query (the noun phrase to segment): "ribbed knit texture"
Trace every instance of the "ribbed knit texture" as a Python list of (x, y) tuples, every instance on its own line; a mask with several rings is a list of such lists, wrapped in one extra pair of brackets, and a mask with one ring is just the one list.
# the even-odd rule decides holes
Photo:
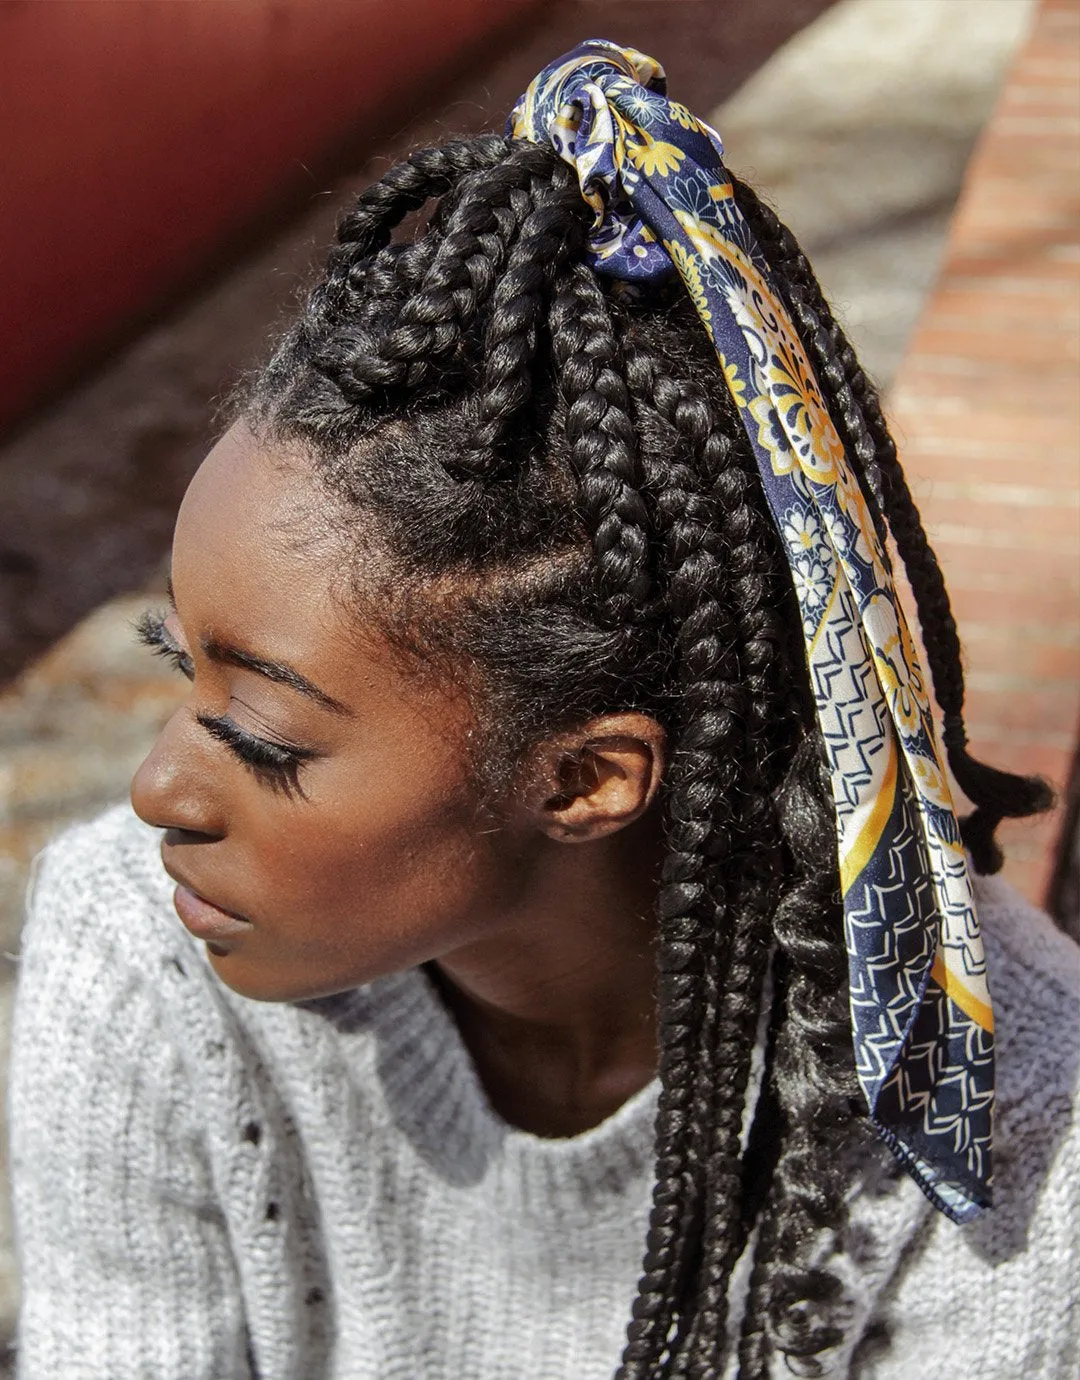
[[(411, 971), (334, 998), (298, 1004), (251, 1003), (222, 987), (174, 914), (154, 832), (123, 807), (67, 833), (44, 854), (34, 882), (16, 1006), (11, 1087), (12, 1169), (24, 1292), (17, 1373), (24, 1380), (610, 1380), (617, 1363), (642, 1251), (651, 1185), (653, 1084), (593, 1131), (550, 1141), (507, 1127), (490, 1109), (457, 1031), (423, 972)], [(960, 1229), (933, 1213), (911, 1183), (893, 1173), (863, 1174), (853, 1204), (854, 1244), (842, 1265), (856, 1302), (855, 1346), (828, 1373), (870, 1380), (1074, 1380), (1080, 1340), (1076, 1247), (1080, 1225), (1080, 1157), (1071, 1111), (1080, 1050), (1080, 953), (1001, 882), (988, 881), (979, 890), (999, 1023), (998, 1208), (975, 1226)]]

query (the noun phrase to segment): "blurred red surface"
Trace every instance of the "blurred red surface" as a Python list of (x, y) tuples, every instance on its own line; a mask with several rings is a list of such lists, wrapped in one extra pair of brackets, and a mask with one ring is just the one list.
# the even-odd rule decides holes
[(117, 334), (204, 271), (261, 215), (321, 190), (311, 169), (348, 138), (393, 133), (425, 103), (425, 84), (449, 74), (469, 48), (537, 6), (532, 0), (216, 0), (166, 0), (133, 4), (126, 0), (25, 0), (0, 6), (0, 50), (5, 54), (0, 137), (0, 283), (0, 427), (9, 423), (111, 344)]

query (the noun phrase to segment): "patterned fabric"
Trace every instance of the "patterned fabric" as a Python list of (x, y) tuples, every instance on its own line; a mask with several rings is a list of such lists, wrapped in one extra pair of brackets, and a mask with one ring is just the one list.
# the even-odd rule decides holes
[(871, 1116), (883, 1137), (937, 1207), (960, 1222), (990, 1203), (993, 1084), (993, 1024), (982, 948), (964, 852), (934, 726), (927, 688), (874, 522), (822, 397), (818, 380), (774, 284), (762, 250), (736, 205), (718, 134), (667, 95), (663, 68), (649, 56), (591, 39), (541, 72), (514, 108), (507, 131), (517, 137), (549, 143), (577, 170), (583, 195), (596, 214), (589, 250), (596, 272), (634, 282), (678, 271), (713, 342), (758, 463), (769, 505), (785, 546), (801, 612), (808, 666), (829, 763), (836, 810), (856, 1064)]

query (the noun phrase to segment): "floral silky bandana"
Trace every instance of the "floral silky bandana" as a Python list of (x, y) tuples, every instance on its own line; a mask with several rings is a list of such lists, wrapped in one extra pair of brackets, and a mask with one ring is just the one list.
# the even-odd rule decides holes
[(828, 413), (812, 366), (771, 278), (762, 250), (737, 207), (718, 134), (666, 95), (664, 71), (654, 59), (602, 40), (589, 40), (542, 71), (512, 110), (508, 133), (553, 147), (577, 172), (584, 197), (595, 213), (589, 253), (596, 272), (633, 282), (679, 273), (710, 336), (754, 452), (769, 505), (787, 552), (801, 613), (808, 667), (829, 762), (837, 822), (856, 1066), (873, 1123), (931, 1200), (955, 1221), (966, 1221), (990, 1203), (993, 1084), (993, 1023), (981, 942), (966, 863), (923, 675), (871, 514)]

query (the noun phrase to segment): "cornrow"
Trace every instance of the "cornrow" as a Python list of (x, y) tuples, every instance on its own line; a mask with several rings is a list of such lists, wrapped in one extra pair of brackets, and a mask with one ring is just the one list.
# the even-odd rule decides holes
[[(714, 577), (715, 565), (725, 557), (716, 533), (721, 528), (714, 495), (693, 478), (694, 438), (677, 432), (673, 459), (656, 465), (663, 477), (655, 495), (664, 538), (669, 607), (685, 629), (680, 636), (684, 702), (689, 716), (680, 738), (685, 795), (673, 789), (669, 803), (672, 858), (680, 864), (680, 882), (698, 882), (698, 893), (678, 896), (701, 917), (704, 961), (693, 977), (702, 985), (696, 1033), (690, 1020), (679, 1034), (695, 1039), (694, 1060), (690, 1070), (690, 1126), (682, 1148), (705, 1223), (709, 1217), (709, 1204), (736, 1197), (724, 1189), (738, 1163), (738, 1146), (722, 1133), (731, 1120), (716, 1116), (718, 1107), (732, 1107), (737, 1131), (746, 1083), (738, 1066), (726, 1069), (714, 1056), (725, 953), (729, 943), (728, 904), (722, 879), (745, 846), (745, 822), (737, 822), (731, 807), (744, 767), (727, 748), (741, 738), (746, 715), (745, 690), (734, 649), (738, 640), (728, 602), (716, 598), (724, 583)], [(659, 1359), (672, 1322), (677, 1322), (681, 1339), (672, 1359), (684, 1356), (694, 1316), (690, 1303), (667, 1286), (667, 1308), (657, 1306), (648, 1348), (627, 1349), (623, 1363), (629, 1374)], [(639, 415), (647, 411), (657, 372), (656, 358), (637, 348), (629, 371)], [(681, 1235), (675, 1275), (680, 1285), (692, 1251), (701, 1256), (703, 1222)], [(677, 824), (688, 816), (700, 821), (698, 837), (686, 839)], [(647, 1260), (640, 1290), (658, 1289)], [(670, 930), (679, 944), (684, 916)], [(670, 1173), (681, 1168), (676, 1146)], [(732, 464), (731, 447), (725, 444), (724, 464)], [(682, 1309), (683, 1316), (672, 1317), (670, 1304)], [(680, 1065), (671, 1078), (675, 1082), (685, 1066)]]
[[(845, 1221), (844, 1191), (854, 1149), (863, 1138), (849, 1108), (857, 1093), (846, 1008), (846, 955), (836, 939), (842, 927), (836, 869), (822, 866), (820, 852), (806, 846), (814, 830), (830, 826), (823, 790), (811, 788), (815, 774), (823, 787), (826, 774), (815, 743), (808, 739), (800, 748), (781, 796), (780, 819), (791, 854), (794, 882), (776, 909), (773, 926), (778, 945), (778, 1013), (775, 1053), (761, 1107), (765, 1115), (776, 1115), (783, 1132), (760, 1229), (740, 1347), (740, 1380), (765, 1380), (769, 1356), (776, 1351), (805, 1361), (843, 1341), (842, 1315), (845, 1302), (840, 1279), (826, 1267), (808, 1268), (804, 1261), (820, 1252), (821, 1241), (840, 1243)], [(813, 1367), (795, 1373), (817, 1374)]]
[[(716, 791), (720, 773), (717, 749), (723, 726), (712, 722), (713, 743), (706, 742), (705, 718), (720, 706), (725, 691), (736, 695), (737, 677), (732, 685), (708, 686), (704, 677), (722, 674), (723, 643), (708, 636), (723, 629), (707, 626), (707, 612), (690, 639), (688, 620), (678, 640), (678, 662), (690, 666), (694, 691), (683, 701), (687, 720), (673, 758), (666, 795), (668, 843), (659, 899), (660, 1064), (663, 1086), (657, 1123), (657, 1177), (644, 1266), (620, 1375), (646, 1375), (663, 1355), (690, 1260), (692, 1234), (701, 1199), (700, 1156), (695, 1163), (688, 1133), (707, 1078), (695, 1078), (701, 1024), (707, 1005), (703, 988), (709, 900), (704, 882), (703, 817), (714, 835), (718, 824), (701, 792)], [(650, 517), (642, 490), (638, 435), (631, 416), (632, 400), (621, 370), (621, 352), (606, 302), (590, 272), (579, 264), (572, 267), (551, 315), (553, 353), (566, 411), (565, 429), (571, 464), (579, 480), (583, 516), (596, 557), (599, 597), (607, 620), (619, 625), (642, 618), (655, 578), (647, 563)], [(702, 543), (687, 531), (672, 539), (669, 526), (668, 603), (686, 599), (700, 605), (701, 571), (689, 568)]]
[(469, 140), (451, 141), (441, 146), (418, 150), (396, 165), (359, 195), (352, 210), (339, 226), (336, 245), (330, 252), (316, 305), (330, 292), (346, 283), (374, 252), (388, 245), (393, 228), (410, 212), (416, 210), (431, 198), (444, 194), (465, 174), (484, 168), (494, 168), (506, 159), (507, 142), (494, 134)]
[[(316, 340), (328, 325), (342, 320), (361, 332), (348, 353), (348, 370), (342, 371), (340, 349), (315, 354), (314, 361), (339, 382), (351, 402), (361, 403), (390, 388), (420, 386), (430, 370), (458, 347), (463, 332), (485, 304), (527, 216), (537, 214), (538, 181), (554, 182), (568, 200), (571, 171), (537, 159), (531, 146), (482, 143), (477, 159), (468, 158), (468, 145), (455, 146), (451, 166), (468, 170), (455, 187), (454, 206), (439, 238), (425, 236), (409, 246), (387, 246), (370, 261), (361, 256), (370, 244), (388, 241), (392, 228), (406, 214), (453, 185), (451, 171), (417, 154), (416, 176), (396, 198), (374, 198), (374, 208), (361, 203), (342, 222), (327, 278), (312, 294), (308, 312), (308, 329)], [(516, 261), (532, 266), (541, 243)], [(505, 160), (493, 168), (488, 159), (497, 146)]]
[[(513, 785), (515, 767), (538, 738), (606, 712), (630, 708), (653, 715), (667, 730), (670, 754), (661, 796), (666, 841), (656, 912), (659, 1094), (651, 1217), (617, 1380), (717, 1380), (737, 1355), (740, 1380), (763, 1380), (778, 1354), (804, 1374), (847, 1339), (847, 1299), (833, 1253), (844, 1250), (846, 1187), (878, 1145), (867, 1137), (852, 1064), (834, 812), (789, 571), (746, 436), (704, 330), (683, 290), (660, 284), (627, 294), (604, 287), (583, 259), (589, 215), (572, 171), (548, 147), (486, 135), (414, 154), (364, 193), (343, 222), (323, 280), (243, 402), (248, 422), (269, 440), (302, 441), (332, 502), (343, 506), (358, 547), (386, 560), (357, 562), (356, 601), (406, 653), (465, 671), (480, 724), (475, 769), (493, 798)], [(975, 805), (975, 830), (1042, 802), (1041, 786), (972, 763), (963, 751), (963, 683), (955, 623), (876, 399), (793, 237), (746, 186), (735, 193), (768, 258), (882, 533), (891, 529), (913, 585), (954, 771)], [(727, 1315), (732, 1268), (752, 1242), (749, 1295), (739, 1328)], [(390, 243), (395, 224), (437, 200), (411, 243)], [(759, 1096), (749, 1094), (760, 1023), (769, 1029)]]
[[(323, 279), (309, 297), (306, 311), (295, 329), (309, 343), (320, 338), (333, 325), (348, 318), (357, 303), (365, 298), (380, 300), (398, 279), (393, 266), (400, 256), (378, 254), (388, 246), (393, 229), (407, 215), (448, 190), (461, 173), (497, 164), (505, 149), (494, 135), (482, 140), (454, 142), (438, 148), (420, 150), (389, 170), (385, 176), (362, 192), (350, 213), (339, 224), (336, 244), (330, 251)], [(417, 240), (405, 258), (426, 258), (435, 246)]]

